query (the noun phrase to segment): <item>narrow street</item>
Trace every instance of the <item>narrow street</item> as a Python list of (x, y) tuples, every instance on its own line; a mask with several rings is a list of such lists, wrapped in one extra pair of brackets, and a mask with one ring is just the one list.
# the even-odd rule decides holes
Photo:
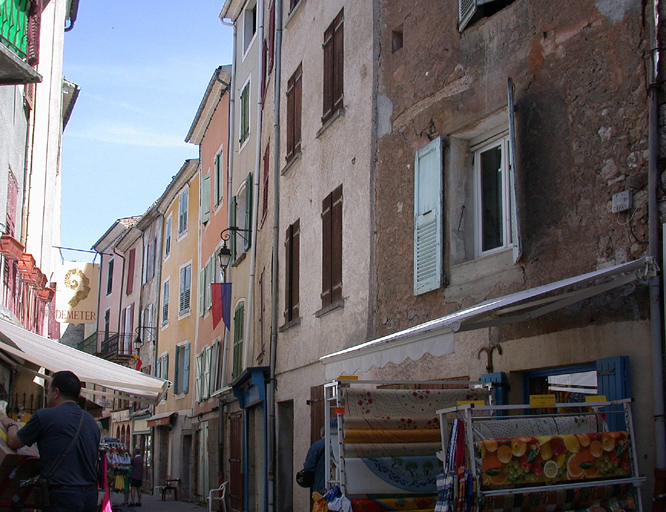
[(133, 511), (148, 512), (203, 512), (207, 510), (207, 507), (200, 506), (195, 504), (183, 501), (175, 501), (172, 497), (168, 497), (165, 501), (162, 501), (159, 494), (151, 495), (146, 493), (142, 494), (142, 507), (130, 507), (120, 505), (123, 499), (122, 494), (116, 493), (112, 493), (113, 512), (129, 512)]

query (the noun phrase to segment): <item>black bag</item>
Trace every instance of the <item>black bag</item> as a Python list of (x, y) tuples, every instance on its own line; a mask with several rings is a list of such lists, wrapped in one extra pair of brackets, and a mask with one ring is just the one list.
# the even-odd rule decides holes
[(314, 482), (315, 473), (311, 471), (307, 471), (303, 469), (296, 474), (296, 481), (299, 486), (305, 488), (309, 488), (313, 486)]
[(48, 481), (44, 476), (40, 476), (37, 480), (33, 489), (33, 496), (35, 504), (38, 508), (44, 508), (50, 505), (48, 490)]

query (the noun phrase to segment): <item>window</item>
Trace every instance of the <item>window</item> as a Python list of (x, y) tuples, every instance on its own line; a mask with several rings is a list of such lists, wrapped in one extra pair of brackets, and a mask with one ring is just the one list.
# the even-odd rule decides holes
[(170, 283), (168, 279), (163, 283), (162, 306), (162, 326), (168, 322), (169, 302), (169, 293)]
[(343, 201), (342, 184), (323, 200), (322, 207), (322, 298), (322, 307), (331, 306), (342, 300), (342, 207)]
[(243, 41), (244, 43), (243, 50), (246, 51), (250, 45), (256, 33), (257, 29), (257, 8), (255, 2), (255, 5), (246, 9), (243, 14)]
[(216, 279), (216, 255), (213, 253), (199, 272), (199, 315), (204, 316), (207, 311), (212, 307), (212, 296), (211, 283), (217, 282)]
[(143, 284), (144, 284), (153, 278), (155, 273), (155, 261), (156, 243), (156, 239), (154, 238), (145, 246), (144, 257), (144, 270), (145, 268)]
[(265, 91), (269, 81), (272, 72), (274, 61), (275, 35), (275, 6), (276, 2), (273, 0), (271, 3), (268, 14), (268, 27), (264, 41), (262, 50), (263, 74), (263, 93), (265, 97)]
[[(240, 233), (232, 233), (230, 239), (230, 250), (235, 261), (242, 253), (248, 250), (251, 244), (252, 208), (252, 174), (250, 173), (246, 179), (244, 184), (237, 196), (232, 197), (231, 210), (230, 226), (237, 227), (241, 230)], [(239, 238), (243, 243), (243, 251), (238, 251)]]
[(419, 295), (440, 287), (442, 282), (442, 183), (442, 142), (440, 138), (436, 138), (417, 152), (415, 160), (414, 213), (414, 294)]
[(176, 347), (175, 357), (174, 394), (183, 394), (188, 393), (189, 389), (190, 348), (190, 343), (186, 343), (180, 344)]
[(129, 253), (128, 260), (127, 282), (126, 285), (126, 294), (129, 295), (133, 292), (133, 287), (135, 267), (135, 262), (136, 252), (135, 248), (132, 248)]
[(215, 182), (215, 205), (218, 206), (221, 202), (223, 198), (224, 182), (224, 165), (223, 154), (220, 150), (220, 152), (216, 154), (214, 162)]
[(218, 340), (210, 346), (205, 347), (196, 357), (196, 367), (197, 371), (196, 384), (196, 401), (200, 402), (210, 397), (217, 388), (219, 349), (220, 345)]
[(287, 324), (299, 318), (299, 269), (300, 247), (300, 220), (289, 226), (286, 233), (285, 248), (285, 265), (286, 269), (285, 288), (285, 307), (284, 316)]
[(301, 124), (302, 102), (302, 63), (288, 81), (286, 94), (287, 98), (287, 130), (286, 159), (289, 163), (301, 150)]
[(458, 0), (458, 28), (461, 33), (466, 27), (475, 23), (481, 19), (491, 16), (513, 2), (513, 0)]
[(171, 213), (167, 219), (166, 223), (165, 244), (165, 249), (164, 253), (165, 260), (169, 257), (171, 250), (172, 219), (173, 220)]
[(290, 9), (289, 7), (290, 13), (300, 2), (300, 0), (289, 0), (289, 1)]
[(240, 123), (239, 144), (243, 144), (249, 136), (250, 130), (250, 124), (249, 120), (250, 112), (250, 82), (249, 79), (243, 88), (240, 97)]
[(344, 14), (344, 10), (342, 10), (327, 29), (324, 35), (324, 41), (323, 45), (324, 53), (324, 70), (323, 111), (322, 122), (324, 123), (330, 119), (334, 114), (342, 108), (343, 102), (343, 92), (344, 34), (343, 30)]
[[(168, 353), (164, 352), (157, 360), (156, 365), (156, 376), (165, 380), (168, 380)], [(165, 392), (163, 396), (162, 403), (166, 398), (168, 391)]]
[(113, 283), (114, 260), (114, 259), (113, 258), (109, 260), (108, 268), (107, 281), (107, 285), (106, 294), (107, 296), (111, 294), (112, 293)]
[(190, 311), (191, 287), (191, 264), (188, 264), (180, 268), (179, 309), (179, 315), (182, 315)]
[(232, 379), (238, 378), (243, 369), (243, 340), (244, 318), (244, 304), (242, 301), (236, 308), (234, 315), (233, 353), (233, 362)]
[(180, 192), (179, 199), (179, 212), (178, 233), (179, 237), (187, 232), (188, 224), (188, 213), (189, 191), (189, 186), (187, 186)]
[(211, 203), (210, 190), (210, 173), (206, 173), (202, 178), (201, 185), (201, 222), (206, 223), (210, 218)]
[(109, 338), (110, 330), (110, 309), (106, 309), (105, 311), (104, 318), (104, 340), (106, 340)]

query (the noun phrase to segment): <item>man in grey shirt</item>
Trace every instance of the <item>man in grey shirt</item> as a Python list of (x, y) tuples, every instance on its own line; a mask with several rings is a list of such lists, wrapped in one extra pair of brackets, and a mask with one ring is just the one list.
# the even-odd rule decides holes
[(40, 472), (42, 476), (47, 477), (63, 453), (71, 444), (83, 415), (81, 427), (76, 441), (49, 480), (49, 491), (50, 505), (44, 508), (44, 512), (97, 512), (97, 465), (99, 449), (100, 431), (94, 419), (78, 405), (81, 384), (77, 376), (68, 370), (54, 373), (46, 395), (47, 408), (36, 411), (23, 428), (6, 416), (0, 420), (7, 430), (7, 443), (10, 448), (16, 449), (37, 443), (40, 455)]

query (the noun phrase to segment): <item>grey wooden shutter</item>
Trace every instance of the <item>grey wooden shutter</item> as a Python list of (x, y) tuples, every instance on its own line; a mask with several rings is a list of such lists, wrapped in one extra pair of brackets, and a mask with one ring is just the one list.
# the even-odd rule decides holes
[(442, 260), (443, 245), (442, 234), (442, 208), (443, 186), (442, 151), (442, 142), (441, 138), (436, 138), (417, 152), (415, 159), (414, 238), (414, 294), (418, 295), (440, 288), (443, 279)]
[(190, 345), (189, 343), (184, 346), (183, 353), (183, 365), (182, 388), (181, 393), (189, 393), (189, 384), (190, 362)]
[(514, 87), (511, 77), (508, 80), (508, 108), (509, 140), (509, 167), (510, 194), (511, 208), (511, 222), (513, 253), (513, 260), (515, 265), (519, 261), (522, 255), (522, 244), (520, 224), (520, 206), (518, 202), (517, 183), (518, 179), (517, 172), (516, 143), (517, 145), (515, 122)]
[(475, 13), (477, 8), (477, 4), (475, 0), (458, 0), (458, 9), (459, 13), (458, 20), (458, 27), (459, 31), (463, 31), (467, 24), (471, 19)]
[(208, 173), (203, 176), (201, 191), (201, 210), (202, 208), (201, 217), (202, 224), (206, 222), (210, 219), (211, 204), (210, 197), (210, 174)]

